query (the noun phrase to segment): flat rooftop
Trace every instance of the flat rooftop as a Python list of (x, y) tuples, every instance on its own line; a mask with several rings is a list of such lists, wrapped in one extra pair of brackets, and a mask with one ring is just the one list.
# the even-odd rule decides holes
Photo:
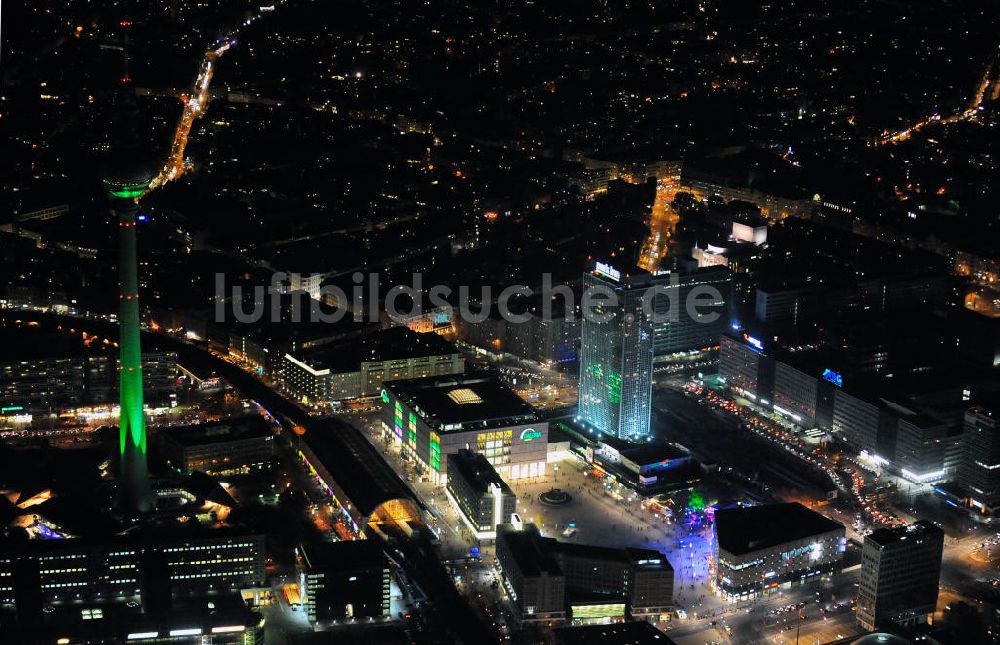
[(845, 530), (842, 525), (815, 512), (796, 502), (719, 510), (714, 515), (719, 548), (733, 555), (739, 555), (772, 547), (836, 530)]
[(450, 477), (457, 474), (472, 485), (479, 493), (486, 493), (489, 489), (491, 484), (497, 485), (503, 493), (513, 495), (513, 493), (484, 455), (470, 450), (460, 449), (457, 453), (447, 454), (447, 469)]
[(941, 528), (925, 520), (920, 520), (911, 525), (892, 528), (881, 528), (874, 531), (865, 538), (866, 542), (870, 541), (880, 546), (885, 546), (910, 539), (914, 539), (922, 537), (938, 538), (943, 540), (943, 532)]
[(440, 376), (394, 381), (384, 384), (387, 390), (416, 413), (429, 425), (438, 429), (465, 424), (480, 423), (484, 425), (526, 423), (538, 420), (533, 407), (523, 400), (511, 389), (492, 376), (464, 374)]
[(593, 264), (587, 273), (605, 283), (612, 288), (620, 288), (629, 289), (635, 287), (639, 287), (649, 284), (653, 277), (651, 273), (637, 266), (629, 264), (618, 265), (614, 263), (603, 261), (598, 261)]
[(594, 545), (569, 542), (559, 542), (552, 538), (548, 538), (554, 541), (548, 545), (566, 556), (580, 558), (618, 562), (629, 562), (630, 560), (627, 553), (624, 549)]
[(387, 558), (380, 542), (375, 540), (366, 539), (331, 542), (324, 542), (300, 545), (300, 550), (308, 565), (311, 570), (341, 571), (387, 565)]
[(267, 421), (259, 415), (249, 415), (218, 420), (207, 423), (173, 427), (162, 427), (159, 432), (168, 436), (174, 441), (186, 447), (200, 446), (248, 439), (272, 437), (273, 433)]
[(690, 453), (678, 445), (662, 441), (655, 441), (639, 443), (634, 443), (608, 435), (602, 434), (600, 438), (601, 442), (616, 450), (620, 455), (629, 459), (640, 466), (663, 461), (690, 457)]
[[(127, 642), (129, 633), (157, 632), (164, 638), (170, 630), (184, 629), (199, 630), (205, 634), (211, 634), (213, 629), (234, 626), (251, 628), (261, 621), (260, 615), (251, 611), (238, 593), (216, 593), (216, 594), (176, 598), (171, 609), (155, 609), (143, 611), (141, 607), (130, 607), (124, 600), (88, 601), (60, 604), (46, 609), (46, 613), (39, 613), (20, 627), (8, 626), (9, 631), (0, 631), (0, 639), (7, 642), (44, 643), (68, 639), (74, 642)], [(81, 623), (81, 612), (85, 609), (100, 609), (101, 616)], [(243, 635), (238, 633), (240, 643)]]
[[(4, 349), (1, 364), (17, 363), (23, 361), (67, 359), (104, 354), (113, 358), (117, 358), (117, 348), (104, 342), (102, 337), (89, 342), (78, 333), (73, 334), (68, 331), (64, 333), (30, 323), (4, 321), (0, 321), (0, 346)], [(115, 335), (110, 341), (118, 341)]]
[(544, 545), (546, 539), (541, 537), (535, 525), (525, 525), (524, 530), (517, 530), (512, 524), (500, 524), (497, 528), (497, 540), (506, 542), (518, 566), (525, 576), (535, 576), (545, 573), (551, 576), (563, 576), (563, 572), (556, 559)]
[(546, 542), (547, 547), (566, 556), (624, 563), (629, 563), (643, 569), (673, 569), (665, 555), (658, 551), (641, 548), (619, 548), (559, 541), (553, 538), (543, 538), (550, 541)]
[(327, 369), (334, 373), (348, 372), (358, 370), (362, 362), (376, 362), (458, 354), (457, 348), (438, 334), (415, 332), (406, 327), (394, 327), (387, 329), (337, 342), (325, 343), (291, 356), (316, 371)]
[(672, 569), (672, 566), (664, 554), (658, 551), (652, 549), (636, 548), (631, 547), (624, 549), (633, 564), (642, 569)]
[(75, 553), (96, 549), (109, 549), (116, 546), (129, 547), (159, 547), (167, 544), (215, 542), (237, 539), (264, 540), (264, 536), (261, 532), (237, 526), (206, 527), (202, 526), (182, 526), (171, 524), (170, 526), (154, 525), (139, 528), (131, 532), (108, 535), (91, 535), (62, 539), (49, 539), (19, 540), (12, 538), (0, 539), (0, 553), (22, 555)]
[(519, 531), (510, 524), (498, 525), (498, 540), (501, 533), (511, 547), (511, 551), (527, 576), (531, 570), (535, 575), (542, 571), (547, 571), (552, 575), (562, 575), (559, 557), (599, 560), (609, 562), (628, 563), (640, 569), (673, 569), (663, 552), (641, 548), (619, 548), (569, 542), (562, 542), (554, 538), (542, 536), (535, 524), (525, 524), (523, 530)]

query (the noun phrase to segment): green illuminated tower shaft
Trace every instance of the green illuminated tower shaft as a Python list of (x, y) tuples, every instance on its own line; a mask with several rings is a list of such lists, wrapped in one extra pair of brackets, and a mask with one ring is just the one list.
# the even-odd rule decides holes
[(137, 188), (113, 192), (120, 230), (120, 301), (119, 316), (120, 338), (119, 344), (120, 374), (120, 468), (117, 506), (124, 512), (139, 513), (152, 509), (152, 497), (147, 468), (147, 440), (145, 424), (140, 339), (139, 296), (138, 292), (136, 222), (138, 206), (135, 200)]
[(110, 198), (119, 223), (119, 348), (120, 394), (119, 467), (115, 505), (122, 514), (133, 517), (153, 509), (153, 498), (147, 470), (147, 444), (144, 411), (138, 292), (136, 223), (138, 210), (137, 200), (146, 191), (155, 173), (145, 161), (145, 148), (136, 133), (140, 130), (135, 94), (130, 85), (128, 50), (128, 27), (133, 23), (125, 14), (120, 21), (122, 46), (122, 65), (111, 124), (109, 146), (114, 152), (103, 162), (102, 182)]

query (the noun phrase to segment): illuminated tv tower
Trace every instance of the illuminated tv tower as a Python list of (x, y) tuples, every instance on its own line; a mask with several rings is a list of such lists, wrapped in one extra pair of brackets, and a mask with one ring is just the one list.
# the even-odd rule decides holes
[(124, 512), (145, 512), (152, 508), (152, 497), (147, 468), (147, 437), (145, 423), (140, 338), (139, 295), (138, 291), (136, 221), (138, 210), (137, 197), (143, 193), (152, 177), (151, 173), (134, 168), (130, 171), (124, 168), (105, 172), (104, 183), (113, 201), (113, 207), (118, 219), (120, 244), (119, 263), (119, 344), (120, 424), (119, 439), (120, 461), (117, 507)]
[[(137, 109), (129, 85), (127, 38), (126, 31), (123, 35), (124, 71), (120, 79), (118, 112), (113, 135), (117, 140), (112, 146), (112, 156), (104, 168), (103, 183), (112, 200), (119, 227), (119, 377), (120, 394), (119, 467), (116, 506), (124, 513), (135, 515), (151, 510), (153, 500), (147, 466), (147, 438), (144, 413), (143, 382), (141, 358), (136, 228), (138, 200), (154, 176), (144, 162), (136, 134)], [(127, 18), (120, 23), (124, 29), (132, 24)]]

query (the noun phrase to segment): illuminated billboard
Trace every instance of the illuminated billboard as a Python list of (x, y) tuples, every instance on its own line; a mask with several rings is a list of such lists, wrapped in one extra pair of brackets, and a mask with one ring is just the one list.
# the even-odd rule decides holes
[(541, 437), (543, 435), (540, 431), (529, 428), (523, 431), (520, 435), (520, 439), (525, 442), (530, 442)]
[(828, 368), (822, 372), (822, 378), (827, 381), (832, 383), (838, 387), (842, 387), (843, 383), (843, 378), (841, 373), (832, 370)]
[(596, 262), (595, 266), (595, 270), (598, 274), (616, 281), (620, 281), (621, 277), (620, 271), (616, 269), (608, 264), (601, 262)]

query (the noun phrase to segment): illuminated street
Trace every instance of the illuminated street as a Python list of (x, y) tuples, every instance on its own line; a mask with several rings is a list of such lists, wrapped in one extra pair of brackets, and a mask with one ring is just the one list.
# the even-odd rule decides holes
[(664, 176), (656, 178), (656, 190), (649, 223), (650, 233), (640, 252), (640, 259), (637, 264), (648, 271), (653, 272), (659, 269), (661, 260), (666, 256), (670, 246), (670, 242), (679, 218), (671, 205), (679, 188), (679, 177)]
[(5, 167), (0, 176), (0, 615), (1, 645), (670, 645), (987, 645), (1000, 635), (1000, 3), (976, 1), (589, 2), (395, 1), (111, 2), (41, 0), (5, 4), (0, 99)]
[(979, 117), (979, 112), (990, 86), (994, 84), (994, 88), (992, 99), (997, 99), (996, 93), (1000, 87), (997, 76), (997, 60), (992, 60), (985, 70), (975, 89), (968, 107), (962, 112), (943, 117), (937, 114), (925, 120), (914, 123), (906, 129), (893, 133), (885, 133), (877, 140), (876, 145), (896, 144), (910, 139), (913, 134), (931, 125), (942, 124), (946, 125), (975, 119)]

